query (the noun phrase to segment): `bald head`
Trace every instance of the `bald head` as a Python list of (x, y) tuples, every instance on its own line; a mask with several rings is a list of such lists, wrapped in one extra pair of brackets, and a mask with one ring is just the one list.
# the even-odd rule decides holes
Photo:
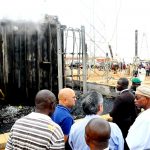
[(108, 147), (108, 141), (110, 137), (110, 133), (111, 131), (109, 123), (105, 120), (101, 118), (95, 118), (91, 120), (90, 120), (86, 126), (85, 129), (85, 136), (86, 142), (92, 150), (93, 149), (103, 149)]
[(75, 93), (72, 89), (68, 88), (64, 88), (60, 90), (58, 95), (59, 103), (60, 104), (66, 107), (71, 108), (75, 105), (76, 98)]
[(45, 89), (44, 90), (40, 90), (36, 95), (35, 100), (36, 111), (39, 112), (48, 113), (49, 116), (49, 113), (54, 111), (54, 106), (56, 103), (56, 99), (55, 95), (50, 91)]
[(61, 100), (66, 99), (64, 98), (68, 98), (69, 95), (70, 97), (70, 95), (75, 93), (72, 89), (68, 88), (64, 88), (60, 90), (58, 95), (58, 99)]

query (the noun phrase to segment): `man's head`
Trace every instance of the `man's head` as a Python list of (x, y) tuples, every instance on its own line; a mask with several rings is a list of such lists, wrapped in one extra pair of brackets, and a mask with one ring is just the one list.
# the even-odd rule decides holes
[(88, 115), (100, 113), (104, 112), (103, 111), (103, 98), (101, 94), (95, 91), (91, 91), (87, 93), (82, 101), (82, 107), (85, 114)]
[(75, 104), (76, 100), (76, 96), (74, 91), (72, 89), (68, 88), (64, 88), (60, 90), (58, 95), (59, 103), (60, 104), (68, 108), (72, 108)]
[(35, 106), (36, 112), (42, 113), (48, 115), (52, 115), (52, 114), (54, 111), (55, 109), (56, 99), (55, 95), (50, 91), (45, 89), (44, 90), (40, 90), (36, 95), (35, 100)]
[(92, 150), (100, 150), (104, 149), (108, 147), (108, 143), (110, 136), (111, 129), (109, 123), (105, 120), (101, 118), (95, 118), (91, 120), (90, 120), (86, 126), (85, 129), (85, 139), (87, 144), (90, 148)]
[(146, 109), (150, 108), (150, 86), (146, 85), (142, 85), (138, 87), (137, 88), (135, 94), (135, 104), (137, 107)]
[(128, 88), (129, 82), (127, 78), (120, 78), (117, 83), (117, 90), (120, 91), (121, 91)]
[(131, 86), (134, 91), (136, 91), (136, 88), (141, 85), (141, 81), (138, 77), (134, 77), (132, 80), (132, 86)]

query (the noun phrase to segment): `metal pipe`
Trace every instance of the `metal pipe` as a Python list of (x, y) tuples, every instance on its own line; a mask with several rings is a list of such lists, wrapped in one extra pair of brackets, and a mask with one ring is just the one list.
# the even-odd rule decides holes
[(83, 92), (84, 94), (87, 90), (87, 86), (86, 79), (87, 81), (87, 76), (86, 71), (87, 73), (86, 64), (86, 52), (85, 39), (85, 27), (83, 26), (81, 26), (81, 35), (82, 45), (83, 59)]
[(135, 57), (139, 56), (138, 55), (138, 30), (135, 30)]
[(57, 58), (58, 64), (58, 88), (59, 90), (63, 88), (63, 84), (62, 69), (62, 53), (61, 38), (61, 26), (58, 22), (57, 27), (57, 52), (58, 60)]

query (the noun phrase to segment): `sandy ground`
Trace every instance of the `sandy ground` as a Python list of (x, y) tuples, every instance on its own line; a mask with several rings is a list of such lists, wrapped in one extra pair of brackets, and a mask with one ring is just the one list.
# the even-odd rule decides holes
[[(125, 71), (119, 71), (116, 73), (113, 72), (115, 71), (110, 71), (108, 72), (104, 71), (100, 71), (97, 69), (88, 69), (87, 74), (87, 82), (93, 82), (97, 83), (106, 84), (113, 86), (116, 86), (117, 82), (119, 78), (124, 77), (128, 78), (130, 82), (130, 84), (131, 86), (131, 82), (132, 76), (128, 75)], [(72, 71), (73, 77), (74, 79), (79, 80), (79, 79), (82, 80), (82, 69), (73, 69)], [(150, 85), (150, 76), (149, 76), (144, 79), (146, 80), (141, 83), (144, 84)]]

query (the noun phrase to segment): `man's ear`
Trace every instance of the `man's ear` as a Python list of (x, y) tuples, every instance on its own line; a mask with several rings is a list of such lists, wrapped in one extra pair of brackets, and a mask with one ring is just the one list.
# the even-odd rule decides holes
[(85, 140), (87, 145), (89, 145), (90, 139), (89, 137), (85, 135)]
[(52, 102), (50, 106), (52, 110), (55, 110), (56, 104), (54, 101), (53, 104)]
[(68, 100), (66, 99), (68, 98), (64, 98), (63, 101), (64, 104), (66, 104)]
[(56, 104), (54, 103), (50, 103), (52, 104), (49, 104), (50, 115), (52, 115), (55, 110)]
[(98, 114), (101, 114), (103, 111), (103, 104), (99, 104), (98, 107)]
[(143, 99), (143, 101), (144, 105), (148, 105), (149, 101), (149, 100), (146, 96), (144, 101)]

